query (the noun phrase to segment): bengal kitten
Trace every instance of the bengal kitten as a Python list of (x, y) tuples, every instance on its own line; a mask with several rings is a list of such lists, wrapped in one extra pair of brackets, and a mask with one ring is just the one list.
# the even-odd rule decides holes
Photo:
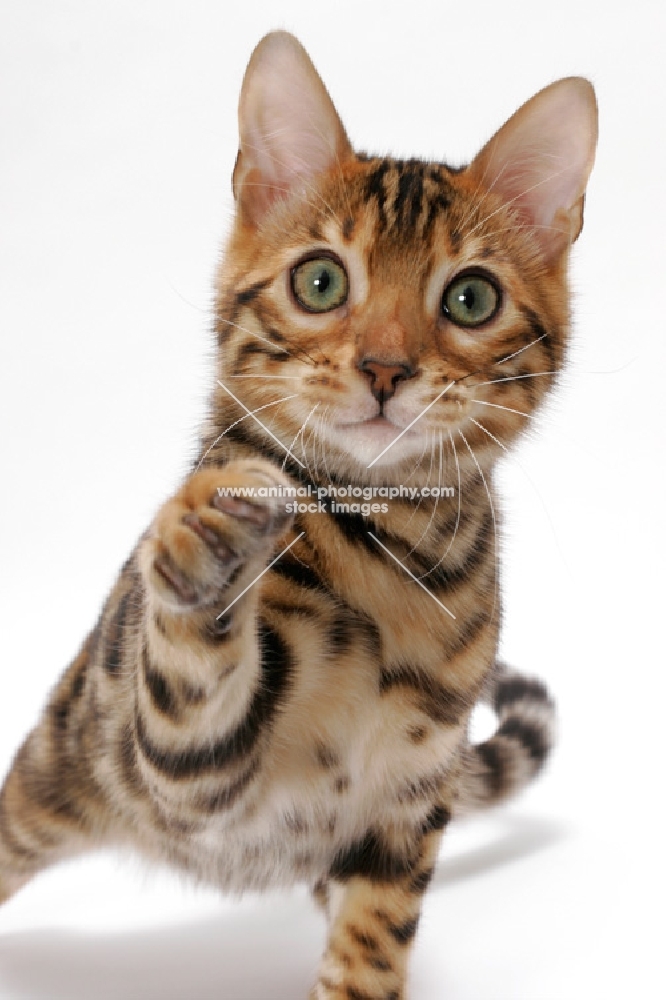
[[(563, 365), (568, 329), (567, 265), (569, 249), (581, 230), (584, 192), (596, 148), (596, 108), (593, 88), (582, 78), (560, 79), (527, 102), (466, 167), (355, 154), (325, 88), (300, 43), (283, 31), (264, 37), (249, 62), (240, 97), (240, 149), (233, 177), (237, 216), (219, 279), (215, 329), (219, 346), (217, 377), (196, 467), (159, 512), (125, 564), (91, 634), (52, 694), (42, 718), (17, 754), (0, 797), (0, 894), (6, 899), (41, 869), (67, 856), (101, 845), (127, 844), (228, 891), (308, 882), (329, 917), (328, 943), (311, 999), (396, 1000), (404, 997), (407, 958), (444, 829), (454, 814), (495, 803), (535, 775), (552, 745), (552, 704), (544, 687), (496, 664), (500, 604), (493, 463), (527, 425)], [(500, 724), (494, 736), (476, 747), (467, 740), (470, 711), (481, 697), (491, 700)]]

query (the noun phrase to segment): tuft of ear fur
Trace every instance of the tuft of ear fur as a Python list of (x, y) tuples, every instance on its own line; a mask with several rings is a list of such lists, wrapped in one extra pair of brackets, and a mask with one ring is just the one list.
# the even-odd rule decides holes
[(286, 196), (296, 189), (306, 189), (312, 176), (352, 156), (352, 150), (344, 129), (326, 89), (305, 50), (294, 36), (283, 30), (265, 35), (254, 50), (246, 71), (240, 95), (239, 114), (240, 147), (233, 178), (234, 194), (244, 222), (256, 225), (277, 198)]
[(470, 173), (481, 187), (499, 195), (533, 231), (546, 259), (553, 260), (577, 238), (582, 227), (585, 188), (594, 160), (598, 132), (596, 99), (592, 85), (584, 78), (571, 77), (562, 79), (543, 89), (522, 106), (502, 127), (481, 151), (469, 167)]

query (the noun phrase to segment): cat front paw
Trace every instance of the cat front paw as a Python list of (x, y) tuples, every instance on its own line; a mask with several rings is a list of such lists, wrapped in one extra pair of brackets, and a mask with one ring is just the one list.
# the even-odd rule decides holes
[(199, 607), (215, 603), (229, 586), (247, 575), (260, 573), (273, 553), (277, 538), (289, 529), (293, 517), (286, 510), (289, 496), (279, 495), (291, 482), (270, 462), (249, 459), (233, 461), (221, 469), (205, 469), (194, 473), (176, 494), (160, 510), (140, 550), (140, 563), (144, 579), (153, 596), (174, 610)]

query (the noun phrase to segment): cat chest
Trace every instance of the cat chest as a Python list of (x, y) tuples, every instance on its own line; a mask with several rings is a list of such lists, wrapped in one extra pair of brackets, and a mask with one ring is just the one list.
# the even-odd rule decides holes
[[(186, 866), (226, 888), (239, 889), (317, 880), (329, 870), (337, 855), (375, 829), (418, 829), (455, 771), (456, 752), (464, 733), (471, 702), (469, 689), (455, 675), (448, 679), (441, 632), (428, 627), (402, 656), (384, 616), (373, 628), (350, 626), (349, 618), (323, 628), (321, 612), (290, 623), (290, 674), (283, 695), (265, 728), (259, 732), (248, 759), (239, 761), (233, 774), (219, 776), (219, 791), (207, 787), (208, 800), (214, 807), (177, 846), (179, 855), (186, 851)], [(172, 800), (171, 805), (177, 814), (182, 803)]]
[(341, 720), (336, 740), (326, 737), (314, 726), (302, 725), (299, 744), (274, 742), (265, 752), (262, 769), (235, 808), (210, 816), (188, 840), (187, 865), (226, 889), (237, 890), (315, 881), (327, 873), (338, 855), (354, 843), (362, 840), (370, 829), (389, 826), (417, 828), (434, 805), (451, 771), (460, 734), (445, 728), (423, 739), (416, 712), (410, 722), (419, 742), (403, 738), (391, 713), (365, 710), (352, 720), (348, 715), (346, 728)]

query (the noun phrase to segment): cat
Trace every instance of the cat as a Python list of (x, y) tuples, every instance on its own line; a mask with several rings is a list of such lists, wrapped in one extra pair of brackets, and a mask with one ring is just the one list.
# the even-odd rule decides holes
[[(163, 505), (125, 564), (95, 626), (52, 693), (41, 720), (18, 751), (0, 794), (0, 898), (6, 900), (46, 865), (101, 845), (126, 845), (228, 891), (306, 882), (327, 916), (330, 930), (311, 1000), (402, 1000), (408, 957), (444, 830), (452, 817), (500, 802), (539, 771), (552, 745), (554, 708), (545, 686), (497, 662), (500, 614), (494, 462), (520, 433), (555, 381), (565, 359), (569, 312), (567, 280), (569, 249), (582, 228), (584, 193), (596, 150), (597, 118), (593, 87), (583, 78), (566, 78), (547, 87), (520, 108), (465, 168), (355, 153), (323, 83), (297, 39), (281, 30), (265, 36), (250, 58), (239, 99), (240, 148), (233, 175), (236, 219), (219, 275), (215, 316), (217, 375), (197, 461), (177, 493)], [(468, 739), (470, 712), (482, 698), (495, 708), (499, 724), (494, 736), (475, 746)]]

